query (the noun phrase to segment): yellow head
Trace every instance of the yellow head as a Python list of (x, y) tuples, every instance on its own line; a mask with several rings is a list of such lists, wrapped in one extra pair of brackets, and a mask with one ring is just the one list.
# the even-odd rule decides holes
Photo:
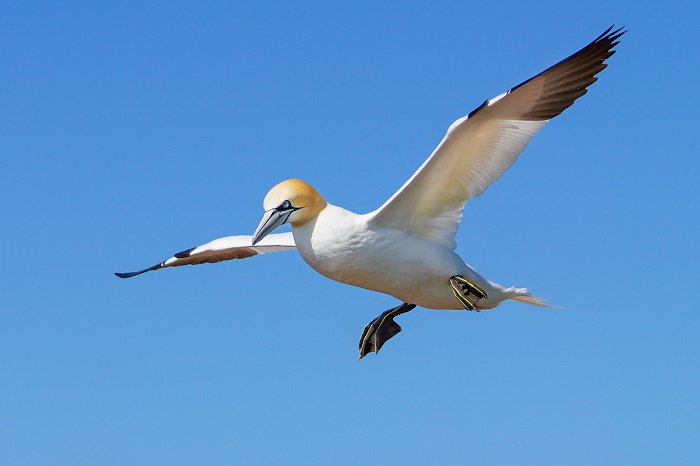
[(320, 212), (328, 205), (323, 198), (315, 189), (308, 184), (298, 179), (290, 179), (280, 183), (272, 188), (265, 197), (263, 205), (266, 212), (260, 224), (253, 237), (253, 245), (279, 226), (285, 223), (289, 223), (294, 227), (298, 227), (317, 217)]

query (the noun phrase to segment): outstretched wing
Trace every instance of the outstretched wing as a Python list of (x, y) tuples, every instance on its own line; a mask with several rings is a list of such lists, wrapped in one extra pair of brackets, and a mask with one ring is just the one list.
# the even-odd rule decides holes
[(624, 31), (620, 29), (613, 31), (611, 27), (587, 46), (543, 72), (483, 104), (466, 116), (453, 123), (444, 138), (432, 154), (404, 186), (373, 214), (372, 222), (405, 230), (441, 243), (452, 248), (456, 247), (455, 236), (465, 203), (481, 194), (511, 166), (538, 130), (587, 92), (587, 87), (597, 80), (596, 75), (607, 66), (604, 61), (615, 53), (613, 48)]
[(129, 278), (152, 270), (185, 265), (193, 265), (205, 263), (214, 263), (234, 259), (241, 259), (256, 255), (289, 250), (296, 248), (292, 232), (269, 235), (252, 247), (252, 236), (231, 236), (217, 239), (203, 245), (183, 251), (164, 261), (140, 271), (127, 273), (114, 273), (121, 278)]

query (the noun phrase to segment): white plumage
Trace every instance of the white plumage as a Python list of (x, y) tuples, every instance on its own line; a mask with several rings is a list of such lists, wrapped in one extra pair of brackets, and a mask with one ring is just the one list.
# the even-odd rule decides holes
[[(408, 181), (377, 210), (369, 214), (359, 215), (330, 204), (311, 186), (299, 180), (287, 180), (272, 188), (264, 200), (265, 215), (254, 235), (226, 237), (182, 252), (167, 260), (138, 272), (116, 275), (126, 278), (148, 271), (167, 267), (220, 261), (297, 248), (304, 260), (317, 272), (336, 281), (388, 294), (405, 303), (386, 312), (365, 327), (360, 343), (361, 358), (370, 350), (378, 351), (385, 342), (401, 330), (392, 318), (417, 306), (435, 309), (489, 310), (508, 298), (542, 307), (548, 305), (522, 288), (505, 288), (488, 280), (467, 264), (455, 252), (457, 231), (465, 203), (480, 195), (512, 165), (534, 135), (551, 119), (573, 104), (596, 79), (595, 75), (607, 66), (604, 61), (614, 53), (613, 48), (624, 31), (610, 28), (584, 48), (536, 76), (484, 103), (469, 114), (453, 123), (436, 149)], [(269, 234), (284, 222), (292, 225), (292, 233)]]

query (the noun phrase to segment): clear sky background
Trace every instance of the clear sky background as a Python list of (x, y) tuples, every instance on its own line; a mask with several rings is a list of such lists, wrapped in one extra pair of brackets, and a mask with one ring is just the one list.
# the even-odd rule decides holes
[[(697, 2), (494, 2), (113, 2), (109, 5), (86, 2), (4, 2), (0, 12), (0, 118), (2, 246), (0, 332), (0, 465), (315, 465), (700, 464), (699, 269), (698, 45)], [(417, 310), (398, 319), (405, 331), (359, 363), (356, 343), (365, 324), (398, 301), (390, 297), (332, 282), (314, 273), (294, 251), (220, 264), (170, 269), (120, 281), (112, 272), (139, 269), (222, 235), (252, 234), (262, 215), (262, 199), (271, 186), (291, 176), (309, 181), (331, 202), (359, 213), (374, 210), (399, 188), (431, 152), (453, 120), (586, 45), (614, 22), (630, 30), (591, 91), (541, 131), (507, 174), (467, 207), (458, 237), (458, 252), (473, 266), (497, 283), (527, 287), (566, 310), (539, 309), (512, 302), (482, 313)]]

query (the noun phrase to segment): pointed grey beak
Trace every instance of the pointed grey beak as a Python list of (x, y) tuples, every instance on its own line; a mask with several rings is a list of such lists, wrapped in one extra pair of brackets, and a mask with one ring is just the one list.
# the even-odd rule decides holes
[(260, 223), (253, 236), (252, 242), (253, 246), (278, 227), (284, 224), (295, 209), (291, 209), (282, 211), (278, 209), (271, 209), (265, 213)]

